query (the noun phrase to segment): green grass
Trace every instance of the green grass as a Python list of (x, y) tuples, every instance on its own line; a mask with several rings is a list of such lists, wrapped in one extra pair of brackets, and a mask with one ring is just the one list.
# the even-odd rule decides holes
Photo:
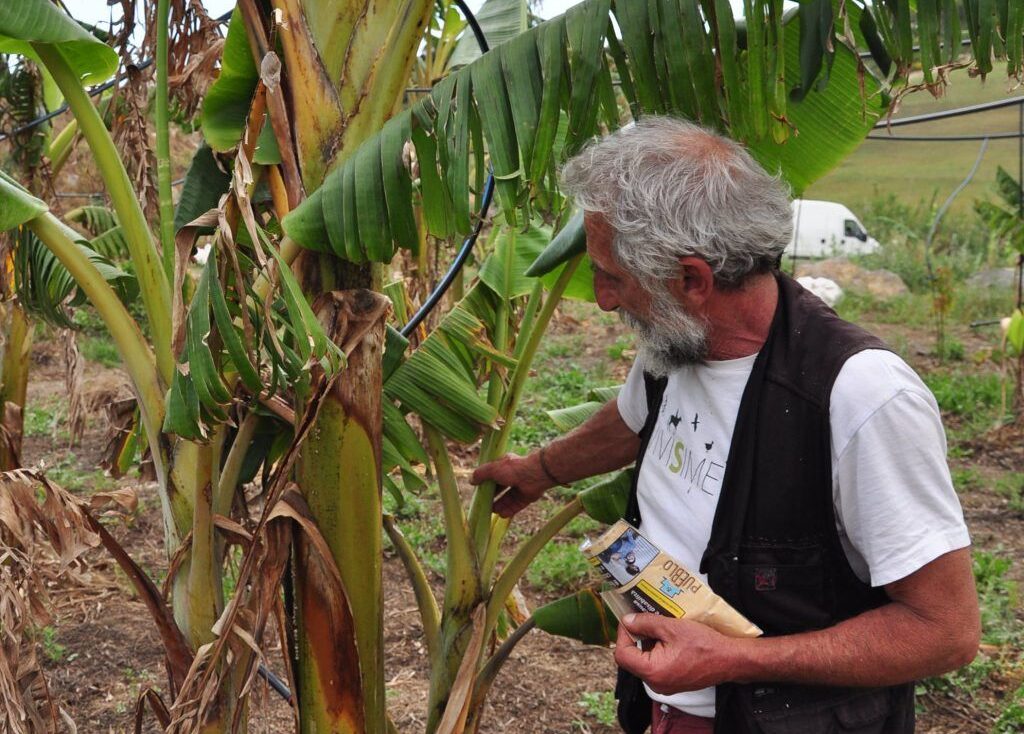
[(990, 373), (980, 374), (972, 374), (956, 372), (931, 372), (923, 375), (923, 380), (933, 393), (942, 411), (963, 417), (970, 417), (990, 413), (1001, 406), (1001, 383), (999, 375)]
[(877, 323), (923, 326), (931, 323), (930, 300), (917, 294), (908, 294), (897, 296), (884, 300), (878, 299), (867, 293), (848, 289), (836, 307), (837, 313), (844, 319), (853, 322), (871, 321)]
[(1021, 685), (1010, 698), (1009, 704), (1004, 708), (994, 726), (992, 734), (1018, 734), (1024, 730), (1024, 684)]
[(554, 541), (545, 545), (526, 572), (526, 580), (533, 587), (547, 593), (560, 592), (569, 593), (585, 584), (591, 567), (579, 549), (577, 541), (565, 542)]
[(105, 336), (85, 336), (80, 339), (80, 352), (89, 360), (98, 363), (106, 367), (117, 367), (121, 365), (121, 358), (113, 342)]
[(38, 641), (42, 648), (43, 652), (47, 659), (54, 663), (58, 663), (63, 659), (66, 652), (66, 646), (57, 641), (58, 634), (56, 629), (51, 626), (47, 626), (38, 631)]
[(982, 620), (982, 642), (994, 645), (1011, 645), (1018, 648), (1024, 641), (1024, 628), (1016, 617), (1020, 602), (1018, 583), (1007, 577), (1012, 564), (1011, 558), (984, 551), (975, 551), (973, 555), (973, 569), (977, 588)]
[[(583, 693), (578, 703), (588, 717), (605, 726), (617, 726), (616, 709), (616, 702), (613, 694), (607, 690), (602, 692), (589, 692)], [(584, 726), (578, 727), (585, 730)]]
[(584, 371), (571, 363), (571, 358), (581, 351), (582, 344), (550, 339), (538, 355), (536, 365), (524, 388), (523, 395), (510, 437), (510, 443), (513, 451), (524, 453), (543, 445), (560, 434), (545, 412), (578, 404), (586, 402), (588, 392), (595, 387), (614, 385), (615, 381), (607, 377), (607, 365), (602, 363), (594, 371)]
[(60, 430), (65, 426), (66, 418), (66, 407), (62, 404), (57, 405), (29, 406), (25, 412), (23, 428), (24, 436), (47, 437), (60, 437), (67, 438), (67, 430)]
[[(880, 192), (892, 192), (904, 202), (914, 204), (923, 199), (937, 199), (939, 204), (955, 189), (970, 170), (978, 154), (980, 142), (904, 142), (867, 140), (833, 172), (811, 186), (805, 194), (806, 198), (831, 200), (846, 203), (857, 215)], [(937, 100), (922, 91), (905, 98), (897, 118), (1022, 95), (1021, 89), (1008, 96), (1006, 83), (992, 76), (987, 83), (968, 77), (966, 71), (955, 71), (951, 76), (951, 83), (944, 97)], [(892, 129), (893, 135), (952, 135), (985, 132), (1016, 131), (1018, 127), (1018, 108), (1012, 107), (979, 114)], [(1015, 140), (991, 141), (977, 175), (951, 206), (950, 217), (956, 217), (970, 211), (975, 199), (988, 197), (992, 191), (997, 164), (1017, 161), (1017, 144)], [(869, 225), (867, 230), (877, 237)]]
[(994, 488), (996, 492), (1008, 498), (1010, 509), (1015, 512), (1024, 513), (1024, 473), (1018, 472), (1009, 472), (998, 479), (995, 483)]
[(82, 470), (77, 467), (77, 456), (69, 451), (63, 458), (51, 467), (46, 468), (46, 476), (51, 480), (71, 492), (98, 491), (109, 489), (113, 486), (113, 480), (101, 470)]
[(970, 467), (964, 467), (960, 468), (953, 468), (951, 472), (953, 484), (957, 491), (963, 493), (969, 492), (977, 489), (983, 486), (984, 480), (978, 471)]

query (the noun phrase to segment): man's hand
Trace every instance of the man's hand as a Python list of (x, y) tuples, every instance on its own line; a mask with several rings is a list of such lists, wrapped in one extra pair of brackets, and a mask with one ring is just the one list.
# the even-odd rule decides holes
[(470, 480), (473, 485), (478, 485), (488, 481), (493, 481), (497, 484), (493, 512), (504, 518), (510, 518), (541, 497), (545, 490), (553, 486), (541, 467), (537, 452), (525, 457), (509, 454), (495, 461), (482, 465), (475, 470)]
[[(684, 619), (676, 619), (653, 614), (628, 614), (620, 621), (614, 659), (618, 665), (640, 677), (657, 693), (665, 695), (702, 689), (730, 680), (731, 663), (738, 641), (722, 634), (705, 625)], [(630, 633), (635, 637), (649, 641), (645, 651), (637, 647)]]

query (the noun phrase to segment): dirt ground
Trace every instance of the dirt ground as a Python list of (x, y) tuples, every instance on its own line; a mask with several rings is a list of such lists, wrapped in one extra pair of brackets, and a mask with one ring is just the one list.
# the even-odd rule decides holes
[[(89, 576), (57, 596), (59, 616), (52, 639), (42, 644), (52, 691), (84, 734), (131, 731), (136, 699), (145, 686), (165, 687), (160, 644), (143, 605), (133, 595), (125, 578), (100, 551), (90, 555)], [(517, 733), (613, 732), (619, 729), (601, 723), (580, 702), (585, 694), (612, 690), (615, 679), (611, 653), (533, 631), (519, 645), (497, 679), (486, 708), (482, 731)], [(386, 586), (384, 608), (389, 712), (401, 733), (423, 732), (427, 686), (425, 652), (413, 595), (397, 558), (386, 558), (386, 577), (403, 581)], [(27, 436), (23, 454), (24, 465), (63, 469), (65, 476), (86, 476), (81, 491), (89, 491), (98, 482), (108, 487), (115, 483), (97, 473), (106, 431), (100, 408), (115, 397), (128, 393), (126, 378), (118, 370), (87, 363), (85, 387), (95, 408), (81, 446), (68, 447), (66, 438), (37, 433)], [(992, 677), (972, 697), (958, 692), (924, 696), (918, 730), (927, 734), (981, 734), (990, 730), (993, 717), (985, 712), (985, 702), (996, 702), (1016, 689), (1021, 680)], [(961, 495), (966, 516), (978, 548), (999, 551), (1014, 560), (1011, 576), (1024, 581), (1024, 517), (1009, 511), (1006, 498), (985, 485)], [(128, 477), (118, 484), (137, 487), (142, 501), (139, 513), (114, 526), (114, 532), (142, 566), (162, 580), (166, 567), (158, 502), (153, 485)], [(953, 465), (969, 465), (980, 473), (1024, 470), (1024, 433), (1006, 428), (979, 436)], [(58, 408), (67, 398), (59, 349), (47, 338), (35, 346), (28, 405)], [(564, 316), (557, 323), (554, 335), (584, 332), (580, 367), (605, 358), (607, 347), (621, 333), (617, 325)], [(252, 731), (289, 731), (289, 711), (265, 686), (260, 686)], [(911, 362), (920, 370), (931, 369), (927, 336), (904, 327), (878, 326), (884, 338), (902, 337)], [(966, 332), (961, 335), (969, 353), (983, 346), (983, 338)], [(523, 591), (531, 604), (548, 600), (527, 586)], [(516, 522), (538, 525), (541, 519), (528, 513)], [(983, 655), (1017, 654), (994, 648)], [(280, 671), (280, 659), (270, 658), (269, 665)], [(157, 730), (150, 717), (142, 731)], [(620, 364), (612, 374), (625, 373)]]

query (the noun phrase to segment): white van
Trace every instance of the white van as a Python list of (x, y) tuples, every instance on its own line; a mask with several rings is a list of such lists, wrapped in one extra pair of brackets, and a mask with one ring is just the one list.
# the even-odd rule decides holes
[(868, 254), (878, 249), (879, 243), (868, 235), (864, 227), (855, 215), (845, 206), (837, 202), (809, 200), (794, 200), (792, 204), (793, 220), (793, 236), (784, 253), (787, 257), (794, 258), (828, 257), (850, 255)]

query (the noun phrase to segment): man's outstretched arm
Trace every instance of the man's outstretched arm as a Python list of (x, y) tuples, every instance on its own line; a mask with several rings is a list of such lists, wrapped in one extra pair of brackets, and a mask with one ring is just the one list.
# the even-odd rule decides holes
[(582, 425), (565, 436), (555, 440), (543, 448), (523, 457), (511, 454), (477, 468), (470, 479), (474, 485), (493, 479), (499, 487), (509, 487), (509, 490), (495, 500), (494, 512), (505, 518), (510, 517), (541, 497), (547, 489), (560, 483), (565, 484), (624, 467), (635, 460), (639, 445), (639, 438), (624, 422), (619, 413), (617, 401), (613, 399)]
[[(615, 654), (616, 662), (645, 680), (657, 692), (666, 694), (699, 689), (725, 682), (778, 681), (839, 686), (873, 686), (892, 685), (946, 672), (971, 662), (977, 652), (980, 635), (980, 620), (969, 547), (944, 554), (905, 578), (884, 586), (892, 602), (823, 630), (769, 638), (743, 639), (728, 638), (701, 624), (649, 614), (631, 615), (620, 628)], [(638, 649), (622, 627), (639, 637), (652, 638), (658, 642), (649, 652)]]

